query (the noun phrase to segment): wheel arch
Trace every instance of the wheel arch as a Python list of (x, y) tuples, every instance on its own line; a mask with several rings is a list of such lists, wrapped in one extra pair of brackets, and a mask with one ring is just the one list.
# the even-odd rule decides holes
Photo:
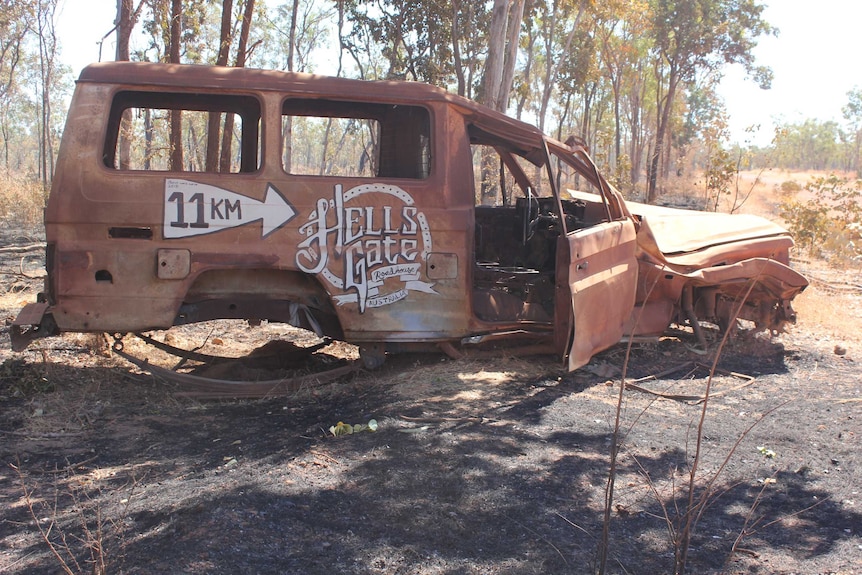
[(307, 329), (337, 339), (343, 339), (343, 330), (330, 295), (314, 276), (299, 271), (271, 269), (212, 269), (201, 272), (188, 289), (176, 316), (174, 323), (178, 325), (214, 319), (245, 319), (251, 322), (265, 320), (286, 323)]

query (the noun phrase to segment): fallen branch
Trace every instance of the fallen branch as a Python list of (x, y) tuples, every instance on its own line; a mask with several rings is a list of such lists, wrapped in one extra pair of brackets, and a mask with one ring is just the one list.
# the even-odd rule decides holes
[[(654, 391), (644, 387), (637, 385), (637, 383), (652, 380), (657, 380), (663, 377), (677, 372), (687, 368), (694, 368), (688, 373), (691, 373), (698, 368), (710, 370), (712, 368), (704, 364), (692, 362), (686, 362), (677, 366), (669, 368), (659, 373), (639, 378), (630, 382), (626, 382), (626, 388), (663, 398), (678, 401), (686, 401), (698, 404), (706, 400), (706, 396), (696, 395), (692, 395), (672, 394)], [(750, 385), (755, 381), (755, 377), (737, 372), (715, 368), (714, 372), (718, 373), (739, 379), (743, 379), (744, 383), (726, 390), (711, 393), (711, 397), (718, 397), (746, 387)]]
[(45, 243), (39, 243), (37, 244), (32, 244), (24, 246), (8, 246), (0, 248), (0, 253), (23, 253), (40, 249), (45, 249)]
[(37, 434), (26, 432), (6, 430), (0, 429), (0, 434), (22, 437), (32, 440), (44, 440), (71, 437), (75, 437), (83, 435), (84, 432), (57, 432)]

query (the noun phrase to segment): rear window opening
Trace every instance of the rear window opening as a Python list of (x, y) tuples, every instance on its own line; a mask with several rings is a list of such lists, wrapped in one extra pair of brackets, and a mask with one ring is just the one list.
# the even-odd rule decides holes
[(314, 99), (287, 99), (282, 106), (282, 165), (287, 173), (298, 175), (424, 179), (431, 174), (430, 114), (425, 108), (414, 106), (348, 102)]
[(260, 105), (256, 98), (249, 96), (130, 91), (123, 91), (114, 96), (104, 150), (104, 162), (107, 167), (119, 170), (240, 173), (256, 171), (260, 165), (261, 154)]

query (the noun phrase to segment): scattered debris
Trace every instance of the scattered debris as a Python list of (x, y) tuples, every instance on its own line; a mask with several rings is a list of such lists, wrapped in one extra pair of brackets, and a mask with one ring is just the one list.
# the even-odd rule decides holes
[(757, 449), (765, 458), (772, 459), (776, 457), (776, 452), (771, 449), (767, 448), (763, 446), (758, 446)]
[(329, 427), (329, 432), (334, 436), (339, 437), (337, 436), (349, 435), (366, 431), (373, 432), (378, 429), (378, 422), (374, 419), (370, 419), (367, 424), (356, 424), (352, 425), (339, 421), (336, 425)]

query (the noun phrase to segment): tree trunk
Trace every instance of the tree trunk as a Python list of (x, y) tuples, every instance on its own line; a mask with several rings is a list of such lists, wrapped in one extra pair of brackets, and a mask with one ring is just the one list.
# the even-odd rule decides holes
[(153, 125), (151, 112), (151, 108), (144, 108), (144, 150), (143, 169), (148, 172), (152, 169), (153, 139)]
[(610, 163), (613, 166), (617, 166), (620, 157), (622, 144), (621, 127), (620, 96), (619, 76), (616, 74), (612, 81), (613, 95), (614, 129), (614, 155)]
[(499, 93), (503, 78), (503, 71), (505, 60), (505, 46), (508, 11), (508, 0), (494, 0), (492, 11), (491, 27), (488, 37), (488, 53), (485, 64), (480, 101), (492, 109), (501, 110), (501, 105)]
[[(221, 121), (221, 114), (217, 112), (209, 112), (208, 119), (206, 157), (206, 172), (216, 172), (219, 164), (219, 129)], [(233, 0), (223, 0), (219, 49), (216, 61), (216, 66), (227, 66), (231, 42), (231, 31)]]
[(643, 151), (641, 130), (640, 109), (639, 105), (640, 99), (636, 94), (635, 99), (631, 107), (630, 129), (631, 131), (630, 154), (631, 169), (630, 174), (630, 180), (633, 187), (640, 182), (641, 166)]
[[(182, 126), (182, 120), (181, 111), (177, 110), (173, 110), (170, 114), (170, 140), (171, 144), (170, 159), (170, 169), (174, 171), (183, 170)], [(174, 63), (180, 63), (181, 20), (182, 12), (182, 4), (181, 0), (171, 0), (170, 31), (169, 62)]]
[[(550, 24), (551, 29), (546, 40), (546, 64), (545, 83), (543, 91), (539, 115), (539, 127), (543, 132), (548, 108), (560, 67), (563, 63), (561, 58), (555, 61), (552, 57), (554, 42), (554, 33), (553, 29), (556, 25), (557, 18), (557, 14), (551, 15)], [(571, 29), (567, 35), (563, 49), (565, 54), (570, 50), (573, 39), (581, 20), (584, 9), (584, 5), (582, 1), (579, 5), (577, 15)]]
[[(116, 24), (117, 42), (115, 60), (120, 61), (130, 61), (130, 37), (143, 5), (143, 0), (139, 4), (136, 10), (134, 6), (134, 0), (119, 0)], [(130, 167), (131, 146), (132, 110), (126, 109), (121, 116), (119, 148), (118, 152), (119, 168), (124, 170)]]
[(460, 1), (456, 0), (452, 2), (452, 21), (451, 40), (452, 44), (454, 65), (457, 81), (457, 91), (458, 95), (464, 97), (466, 93), (466, 83), (460, 49), (461, 35), (459, 17), (461, 5)]
[[(237, 51), (235, 67), (244, 67), (247, 55), (247, 48), (255, 0), (246, 0)], [(225, 120), (224, 131), (222, 135), (222, 142), (220, 164), (220, 172), (229, 172), (231, 167), (232, 139), (232, 135), (234, 127), (234, 119), (232, 114), (227, 114)]]
[(138, 19), (145, 0), (141, 0), (137, 8), (134, 7), (134, 0), (119, 0), (118, 5), (118, 14), (116, 24), (117, 36), (116, 61), (130, 61), (130, 40), (131, 34)]
[(53, 131), (51, 127), (52, 111), (51, 91), (54, 80), (54, 68), (57, 46), (56, 31), (54, 25), (54, 18), (56, 7), (56, 0), (48, 0), (44, 2), (39, 0), (37, 18), (39, 37), (39, 53), (41, 92), (40, 137), (40, 169), (43, 189), (48, 190), (53, 176), (54, 163), (53, 148)]
[(505, 112), (508, 107), (509, 96), (513, 87), (514, 77), (514, 72), (519, 49), (519, 40), (521, 24), (525, 7), (525, 0), (514, 0), (510, 8), (507, 27), (508, 31), (504, 65), (502, 78), (499, 90), (500, 110)]
[[(510, 55), (508, 57), (506, 47), (507, 39), (515, 38), (515, 50), (517, 50), (517, 34), (520, 28), (520, 19), (513, 21), (516, 17), (522, 17), (525, 0), (513, 0), (511, 5), (508, 0), (494, 0), (489, 38), (488, 55), (486, 59), (482, 82), (482, 87), (479, 100), (487, 106), (498, 111), (505, 111), (508, 103), (508, 97), (513, 79), (514, 57)], [(493, 155), (489, 152), (484, 154), (480, 162), (482, 188), (480, 196), (482, 204), (493, 204), (496, 200), (496, 187), (483, 185), (487, 181), (491, 181), (491, 172), (495, 164)], [(517, 29), (513, 32), (510, 27), (513, 26)]]
[[(529, 87), (531, 83), (532, 70), (534, 59), (534, 50), (536, 37), (533, 31), (534, 29), (532, 25), (529, 25), (527, 34), (526, 61), (523, 70), (523, 81), (526, 86)], [(529, 88), (520, 92), (516, 106), (516, 118), (521, 119), (530, 92)]]
[[(294, 58), (296, 39), (296, 22), (298, 14), (299, 0), (293, 0), (291, 12), (291, 18), (289, 30), (288, 41), (287, 71), (294, 71)], [(289, 173), (292, 167), (292, 116), (285, 116), (283, 119), (284, 123), (283, 128), (283, 156), (282, 160), (284, 169)]]
[(297, 21), (299, 5), (299, 0), (293, 0), (291, 11), (291, 16), (288, 39), (287, 70), (292, 72), (294, 69), (294, 57), (296, 45), (296, 37)]
[(660, 165), (660, 160), (663, 155), (666, 142), (667, 130), (670, 119), (670, 113), (675, 95), (678, 79), (677, 75), (673, 69), (669, 73), (667, 93), (663, 99), (659, 99), (658, 118), (658, 122), (654, 148), (650, 160), (648, 176), (647, 203), (653, 204), (657, 197), (657, 182)]

